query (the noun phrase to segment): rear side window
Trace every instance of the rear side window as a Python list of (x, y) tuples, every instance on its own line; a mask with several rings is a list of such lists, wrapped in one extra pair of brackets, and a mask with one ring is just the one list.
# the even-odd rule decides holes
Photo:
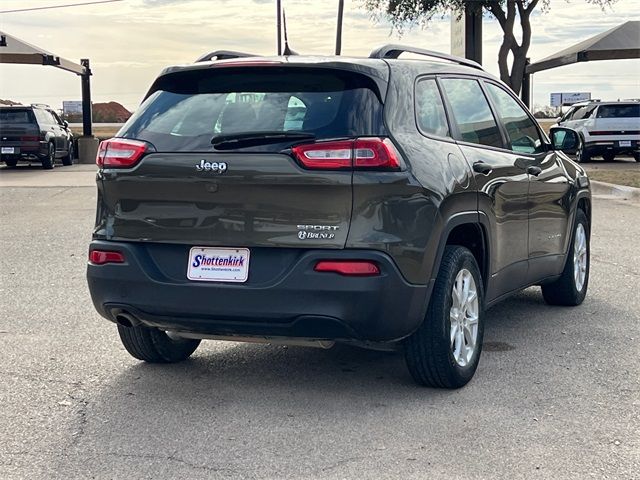
[[(273, 67), (259, 69), (244, 67), (188, 71), (160, 78), (154, 86), (155, 92), (151, 94), (119, 132), (118, 136), (149, 141), (160, 151), (212, 151), (211, 138), (217, 135), (254, 132), (303, 132), (315, 134), (318, 139), (376, 135), (383, 135), (382, 105), (374, 90), (373, 82), (368, 78), (347, 72)], [(270, 149), (268, 145), (259, 149)]]
[(416, 84), (415, 98), (417, 123), (420, 130), (426, 133), (444, 137), (449, 136), (449, 131), (444, 106), (435, 79), (422, 79)]
[(51, 125), (55, 123), (53, 117), (47, 112), (43, 110), (39, 109), (34, 109), (33, 112), (35, 115), (37, 119), (39, 124), (44, 125)]
[(589, 118), (594, 110), (597, 106), (598, 105), (588, 105), (580, 107), (579, 107), (572, 116), (570, 120), (580, 120), (584, 119)]
[(21, 110), (17, 109), (0, 109), (0, 123), (4, 124), (27, 123), (34, 123), (34, 117), (32, 111), (28, 109)]
[(596, 118), (636, 118), (640, 117), (640, 104), (622, 104), (620, 105), (601, 105), (597, 111)]
[(461, 135), (461, 139), (467, 142), (503, 148), (503, 145), (499, 130), (488, 103), (477, 81), (470, 79), (460, 79), (444, 78), (442, 83), (453, 112), (454, 117)]
[(493, 100), (497, 114), (506, 128), (512, 150), (519, 153), (534, 154), (540, 153), (545, 151), (539, 132), (534, 122), (525, 111), (511, 95), (501, 88), (494, 84), (489, 83), (485, 83), (490, 96)]

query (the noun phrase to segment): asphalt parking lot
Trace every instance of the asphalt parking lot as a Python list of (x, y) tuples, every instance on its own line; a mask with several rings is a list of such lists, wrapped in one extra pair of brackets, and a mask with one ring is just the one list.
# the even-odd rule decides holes
[(46, 171), (36, 168), (0, 169), (0, 439), (0, 479), (134, 478), (383, 479), (387, 478), (640, 479), (640, 254), (640, 205), (613, 199), (595, 198), (590, 290), (584, 305), (576, 308), (546, 307), (538, 288), (531, 288), (488, 311), (483, 357), (474, 381), (460, 391), (440, 391), (414, 386), (400, 354), (368, 351), (341, 346), (325, 350), (205, 341), (189, 361), (171, 366), (146, 365), (132, 359), (120, 344), (114, 325), (96, 315), (84, 279), (87, 248), (94, 217), (93, 166), (75, 166)]

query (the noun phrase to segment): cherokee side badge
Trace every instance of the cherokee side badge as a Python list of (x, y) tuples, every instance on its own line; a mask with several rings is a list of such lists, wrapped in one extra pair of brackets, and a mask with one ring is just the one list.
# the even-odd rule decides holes
[(199, 164), (194, 165), (198, 172), (206, 171), (204, 172), (210, 172), (214, 174), (222, 174), (226, 172), (228, 167), (227, 162), (209, 162), (202, 159)]

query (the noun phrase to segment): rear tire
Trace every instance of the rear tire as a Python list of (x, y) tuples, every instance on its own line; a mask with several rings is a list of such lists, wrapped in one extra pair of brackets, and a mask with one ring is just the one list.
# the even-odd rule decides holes
[(563, 271), (560, 278), (552, 283), (545, 284), (541, 287), (544, 300), (548, 305), (576, 306), (581, 304), (585, 298), (588, 286), (590, 263), (590, 239), (588, 221), (585, 213), (581, 210), (577, 210), (568, 257)]
[(18, 160), (16, 159), (8, 159), (4, 161), (8, 168), (14, 168), (17, 166)]
[(634, 153), (634, 155), (633, 156), (636, 162), (640, 162), (640, 153)]
[(416, 382), (425, 386), (454, 389), (466, 385), (472, 378), (478, 365), (482, 348), (484, 321), (484, 300), (482, 279), (474, 255), (467, 249), (460, 246), (446, 246), (430, 301), (426, 317), (419, 329), (404, 341), (405, 358), (409, 371)]
[(46, 156), (42, 158), (42, 165), (43, 169), (53, 169), (55, 165), (55, 147), (53, 143), (49, 143), (48, 145), (48, 149), (47, 154)]
[(74, 154), (74, 147), (73, 140), (69, 142), (68, 150), (67, 154), (63, 157), (62, 158), (62, 164), (65, 166), (69, 166), (73, 164)]
[(118, 325), (118, 332), (122, 343), (130, 355), (137, 359), (151, 363), (174, 363), (182, 361), (186, 359), (196, 350), (200, 343), (200, 340), (188, 339), (175, 339), (171, 338), (163, 331), (153, 328), (143, 326), (127, 327)]
[(610, 162), (614, 161), (615, 157), (615, 154), (611, 153), (606, 153), (602, 155), (604, 161), (606, 162)]

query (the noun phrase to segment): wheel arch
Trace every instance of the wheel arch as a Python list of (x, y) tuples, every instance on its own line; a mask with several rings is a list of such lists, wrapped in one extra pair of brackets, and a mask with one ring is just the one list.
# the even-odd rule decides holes
[(469, 249), (475, 258), (482, 276), (483, 289), (486, 293), (490, 276), (490, 242), (488, 224), (488, 220), (485, 215), (477, 212), (463, 212), (452, 215), (446, 222), (440, 241), (432, 273), (432, 281), (437, 277), (438, 271), (444, 252), (446, 246), (451, 245), (457, 245), (465, 247)]

